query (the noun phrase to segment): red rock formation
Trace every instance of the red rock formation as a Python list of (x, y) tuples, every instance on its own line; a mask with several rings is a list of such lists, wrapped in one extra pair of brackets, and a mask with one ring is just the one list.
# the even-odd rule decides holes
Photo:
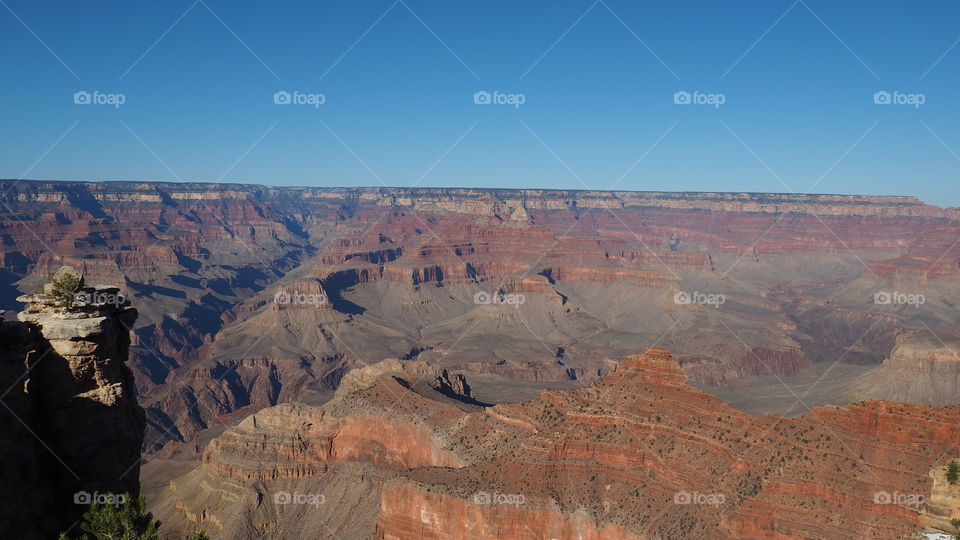
[[(384, 496), (377, 531), (377, 538), (450, 537), (495, 538), (498, 531), (516, 531), (518, 539), (596, 531), (614, 523), (636, 537), (700, 538), (903, 537), (919, 527), (919, 509), (874, 502), (883, 492), (929, 496), (930, 486), (927, 472), (959, 434), (960, 407), (940, 408), (871, 402), (847, 407), (818, 408), (801, 418), (750, 417), (687, 385), (685, 376), (665, 351), (653, 351), (624, 361), (613, 374), (584, 389), (545, 392), (539, 401), (493, 408), (494, 416), (533, 426), (531, 435), (515, 452), (456, 471), (424, 469), (410, 473), (411, 481)], [(523, 503), (515, 507), (485, 504), (462, 494), (476, 491), (524, 495)], [(588, 526), (573, 524), (582, 515), (589, 516)]]
[[(260, 504), (239, 494), (253, 488), (264, 499), (274, 490), (339, 490), (344, 480), (341, 462), (363, 462), (391, 472), (366, 489), (357, 504), (365, 511), (353, 517), (365, 527), (353, 535), (386, 539), (511, 538), (901, 538), (921, 527), (922, 499), (931, 495), (930, 469), (947, 461), (960, 434), (960, 407), (935, 407), (870, 401), (844, 407), (819, 407), (796, 419), (750, 416), (688, 385), (687, 377), (667, 351), (655, 350), (623, 360), (608, 376), (580, 389), (544, 391), (538, 400), (473, 410), (437, 400), (416, 389), (415, 376), (388, 368), (378, 383), (344, 393), (323, 407), (283, 406), (260, 412), (211, 442), (201, 468), (175, 481), (157, 500), (163, 518), (188, 530), (197, 523), (227, 523)], [(281, 531), (288, 536), (331, 536), (330, 532), (259, 511), (259, 531)], [(224, 491), (236, 503), (213, 503), (205, 490)], [(343, 516), (325, 506), (323, 519), (339, 523)], [(246, 534), (234, 525), (231, 534)]]

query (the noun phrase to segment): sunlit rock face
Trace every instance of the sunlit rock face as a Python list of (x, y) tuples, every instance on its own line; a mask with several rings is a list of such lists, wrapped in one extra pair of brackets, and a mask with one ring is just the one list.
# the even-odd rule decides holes
[(932, 520), (940, 524), (957, 509), (941, 476), (960, 434), (960, 407), (912, 405), (871, 401), (840, 407), (819, 407), (798, 418), (748, 415), (693, 387), (671, 353), (659, 348), (625, 358), (607, 375), (579, 389), (543, 391), (537, 400), (487, 407), (455, 399), (436, 388), (435, 374), (391, 360), (344, 379), (358, 382), (323, 405), (286, 404), (258, 411), (210, 442), (200, 465), (173, 481), (152, 499), (156, 513), (172, 531), (189, 531), (201, 527), (220, 537), (333, 538), (347, 531), (352, 538), (408, 539), (585, 538), (904, 538)]
[(946, 330), (914, 329), (899, 335), (889, 357), (885, 359), (879, 368), (857, 381), (851, 389), (851, 396), (857, 399), (870, 399), (944, 405), (960, 405), (960, 338), (955, 331)]

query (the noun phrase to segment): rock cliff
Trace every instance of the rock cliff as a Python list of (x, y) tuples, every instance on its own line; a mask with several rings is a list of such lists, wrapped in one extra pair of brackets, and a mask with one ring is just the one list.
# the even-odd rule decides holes
[(138, 314), (114, 287), (86, 287), (79, 273), (65, 266), (38, 292), (18, 299), (28, 305), (18, 316), (19, 322), (0, 322), (0, 377), (4, 390), (0, 420), (4, 434), (0, 448), (0, 472), (12, 489), (4, 490), (4, 502), (0, 506), (0, 529), (5, 536), (20, 538), (49, 538), (73, 528), (91, 500), (103, 502), (108, 493), (136, 497), (139, 493), (140, 450), (145, 428), (144, 413), (136, 401), (132, 374), (125, 364), (128, 354), (130, 328)]
[(942, 405), (960, 405), (960, 335), (956, 329), (939, 329), (935, 331), (928, 328), (910, 330), (899, 335), (889, 357), (874, 371), (858, 379), (852, 386), (850, 391), (852, 399), (871, 399), (893, 401), (908, 401), (918, 403)]
[(177, 479), (155, 498), (157, 511), (170, 525), (188, 530), (200, 524), (217, 537), (335, 537), (349, 531), (353, 538), (405, 539), (586, 538), (904, 538), (927, 524), (930, 517), (957, 513), (930, 471), (949, 461), (960, 433), (960, 408), (868, 402), (841, 407), (818, 407), (800, 418), (752, 417), (689, 385), (687, 376), (667, 351), (653, 350), (623, 360), (611, 373), (584, 388), (543, 391), (538, 400), (481, 408), (452, 400), (426, 386), (416, 390), (416, 375), (385, 368), (378, 383), (338, 396), (322, 407), (287, 405), (259, 412), (209, 443), (202, 466)]

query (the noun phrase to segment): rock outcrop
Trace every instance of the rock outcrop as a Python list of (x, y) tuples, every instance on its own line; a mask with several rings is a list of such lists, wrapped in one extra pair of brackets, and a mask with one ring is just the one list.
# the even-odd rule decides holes
[[(227, 537), (335, 537), (354, 520), (351, 537), (388, 539), (605, 538), (902, 538), (927, 525), (927, 515), (953, 515), (952, 499), (939, 495), (930, 471), (945, 464), (960, 434), (960, 408), (868, 402), (842, 407), (819, 407), (798, 418), (752, 417), (689, 385), (687, 376), (667, 351), (653, 350), (623, 360), (610, 374), (583, 388), (543, 391), (539, 400), (480, 408), (424, 392), (389, 368), (375, 385), (339, 395), (323, 407), (283, 406), (260, 412), (212, 441), (201, 467), (176, 480), (155, 499), (160, 517), (187, 530), (203, 524), (211, 534)], [(350, 520), (343, 519), (344, 504), (353, 509)]]
[[(480, 414), (481, 407), (472, 403), (464, 380), (422, 363), (387, 360), (346, 375), (346, 383), (329, 402), (319, 407), (290, 402), (252, 414), (211, 441), (202, 454), (202, 464), (151, 498), (151, 507), (169, 530), (189, 532), (200, 525), (213, 535), (233, 538), (263, 535), (277, 538), (324, 535), (332, 531), (354, 538), (369, 537), (376, 521), (383, 482), (416, 467), (459, 467), (478, 462), (520, 443), (522, 430)], [(274, 506), (276, 493), (309, 493), (326, 498), (305, 516), (296, 505)], [(242, 522), (235, 519), (237, 513), (250, 517)]]
[(406, 361), (394, 359), (388, 359), (372, 365), (350, 371), (341, 380), (337, 390), (337, 395), (341, 396), (366, 389), (375, 385), (379, 380), (388, 375), (399, 377), (407, 381), (412, 381), (413, 386), (422, 383), (426, 383), (433, 389), (447, 396), (467, 401), (472, 401), (474, 397), (466, 378), (461, 374), (451, 374), (447, 370), (422, 361)]
[(921, 521), (925, 528), (939, 531), (943, 533), (954, 534), (958, 532), (951, 522), (960, 518), (960, 483), (955, 482), (951, 484), (947, 477), (948, 465), (940, 465), (930, 470), (929, 475), (932, 480), (931, 494), (924, 502)]
[(78, 271), (64, 266), (38, 293), (18, 298), (28, 305), (15, 322), (0, 322), (0, 379), (5, 390), (0, 418), (4, 433), (0, 454), (0, 474), (20, 490), (6, 489), (0, 509), (0, 528), (7, 536), (21, 538), (49, 538), (74, 526), (90, 502), (103, 502), (108, 494), (132, 497), (139, 495), (140, 450), (145, 428), (144, 413), (136, 401), (132, 374), (126, 366), (131, 328), (138, 314), (114, 287), (86, 287)]
[(852, 386), (850, 391), (852, 399), (867, 399), (908, 402), (941, 405), (960, 405), (960, 331), (948, 329), (933, 330), (928, 328), (908, 330), (897, 337), (895, 346), (887, 359), (874, 371), (859, 378)]

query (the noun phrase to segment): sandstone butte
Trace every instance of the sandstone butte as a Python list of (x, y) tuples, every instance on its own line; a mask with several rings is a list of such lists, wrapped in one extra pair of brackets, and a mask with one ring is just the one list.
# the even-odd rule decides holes
[(580, 389), (544, 390), (538, 400), (485, 407), (451, 387), (449, 375), (443, 369), (394, 360), (368, 367), (330, 401), (319, 407), (290, 403), (259, 411), (210, 441), (197, 468), (174, 480), (153, 498), (155, 510), (170, 528), (190, 531), (201, 525), (213, 534), (231, 538), (532, 539), (857, 538), (906, 538), (926, 525), (941, 526), (952, 516), (960, 516), (960, 490), (943, 482), (943, 465), (958, 454), (960, 407), (914, 405), (872, 401), (816, 408), (801, 417), (750, 416), (689, 385), (687, 376), (667, 350), (655, 349), (625, 359), (609, 374)]

